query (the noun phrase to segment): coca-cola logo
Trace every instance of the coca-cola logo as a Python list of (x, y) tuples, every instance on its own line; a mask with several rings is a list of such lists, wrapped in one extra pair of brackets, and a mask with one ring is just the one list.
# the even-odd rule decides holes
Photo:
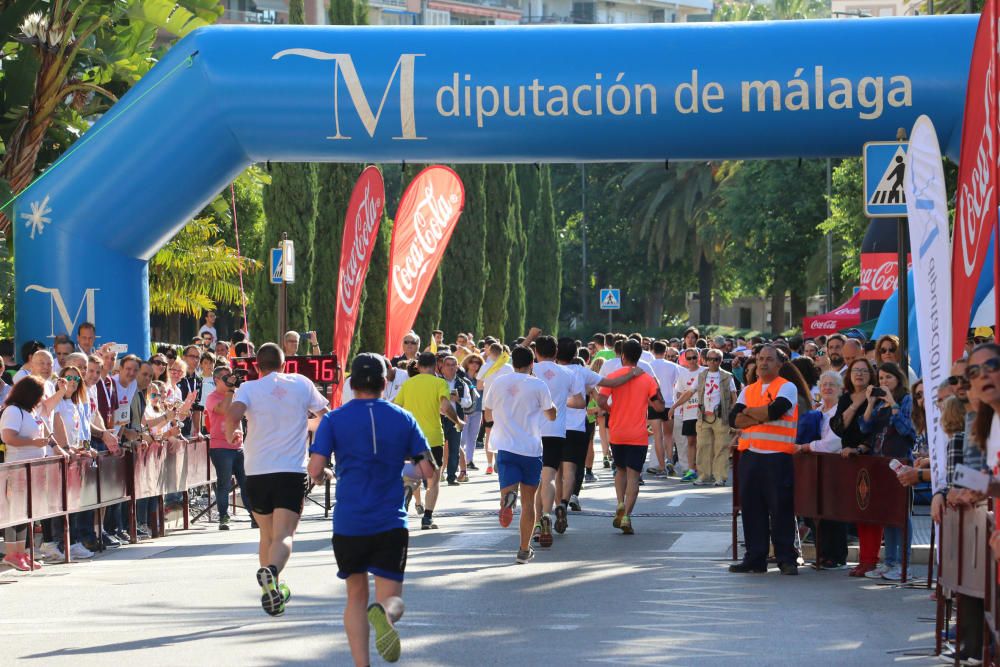
[(810, 329), (817, 330), (833, 330), (837, 329), (837, 320), (830, 320), (816, 321), (814, 320), (810, 325)]
[(353, 313), (360, 300), (360, 292), (367, 266), (367, 261), (376, 238), (377, 227), (380, 221), (382, 202), (380, 198), (372, 196), (371, 183), (366, 183), (361, 201), (353, 221), (353, 234), (352, 243), (346, 264), (341, 271), (339, 288), (341, 297), (339, 303), (342, 311), (349, 315)]
[[(861, 257), (861, 284), (862, 300), (887, 299), (897, 289), (898, 275), (898, 256), (894, 253), (864, 253)], [(910, 266), (910, 256), (907, 256), (907, 266)]]
[(832, 311), (831, 315), (842, 316), (856, 316), (860, 314), (860, 307), (843, 307)]
[[(957, 196), (956, 233), (961, 250), (963, 268), (966, 278), (970, 277), (978, 264), (978, 254), (982, 245), (982, 235), (987, 216), (996, 214), (993, 208), (993, 162), (994, 158), (992, 108), (995, 103), (993, 87), (993, 58), (987, 58), (988, 63), (984, 79), (984, 83), (982, 131), (975, 155), (975, 161), (968, 178), (960, 178)], [(978, 119), (973, 116), (970, 120), (974, 122)]]
[(423, 190), (423, 198), (419, 201), (413, 216), (413, 239), (408, 248), (399, 248), (392, 268), (393, 284), (396, 294), (404, 304), (412, 304), (416, 299), (419, 286), (426, 272), (434, 264), (433, 260), (438, 251), (440, 242), (447, 236), (449, 225), (456, 221), (455, 210), (460, 200), (459, 195), (453, 194), (447, 196), (435, 194), (433, 183), (428, 181)]

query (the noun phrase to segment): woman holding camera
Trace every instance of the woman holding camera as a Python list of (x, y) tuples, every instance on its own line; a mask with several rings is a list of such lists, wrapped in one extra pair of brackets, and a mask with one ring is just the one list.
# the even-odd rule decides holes
[[(916, 433), (911, 419), (912, 399), (907, 390), (907, 380), (897, 363), (887, 362), (879, 366), (878, 375), (879, 386), (867, 388), (867, 404), (860, 422), (861, 430), (872, 435), (872, 451), (876, 455), (894, 458), (903, 463), (910, 463)], [(882, 578), (892, 581), (899, 581), (902, 577), (901, 563), (904, 548), (909, 551), (910, 545), (902, 543), (903, 528), (888, 525), (884, 530), (885, 548), (885, 563), (864, 575), (869, 578)]]

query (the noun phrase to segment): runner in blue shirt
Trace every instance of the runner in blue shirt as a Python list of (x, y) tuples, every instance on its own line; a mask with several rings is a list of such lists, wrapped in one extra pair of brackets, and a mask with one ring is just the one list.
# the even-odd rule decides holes
[[(380, 656), (391, 663), (399, 659), (400, 639), (394, 624), (402, 615), (404, 607), (401, 596), (408, 545), (407, 515), (404, 504), (403, 466), (408, 459), (415, 464), (406, 475), (432, 478), (437, 474), (429, 446), (411, 413), (381, 398), (385, 387), (386, 364), (380, 355), (361, 353), (352, 362), (350, 383), (354, 399), (323, 418), (310, 448), (309, 475), (317, 483), (323, 483), (326, 461), (333, 456), (337, 480), (332, 541), (339, 577), (346, 580), (347, 602), (344, 613), (344, 624), (355, 665), (369, 665), (369, 623), (376, 631), (375, 645)], [(369, 606), (368, 572), (374, 575), (376, 602)]]

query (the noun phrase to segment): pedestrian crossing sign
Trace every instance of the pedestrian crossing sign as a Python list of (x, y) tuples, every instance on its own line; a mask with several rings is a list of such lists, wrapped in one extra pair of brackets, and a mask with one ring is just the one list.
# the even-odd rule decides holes
[(620, 309), (620, 290), (618, 289), (609, 288), (600, 290), (600, 310), (615, 310)]
[(281, 284), (283, 281), (283, 272), (284, 272), (282, 248), (272, 248), (270, 258), (270, 283), (275, 284)]
[(905, 173), (905, 156), (908, 146), (907, 142), (869, 142), (864, 145), (863, 154), (865, 193), (865, 213), (867, 217), (901, 217), (907, 214), (905, 196), (903, 185)]

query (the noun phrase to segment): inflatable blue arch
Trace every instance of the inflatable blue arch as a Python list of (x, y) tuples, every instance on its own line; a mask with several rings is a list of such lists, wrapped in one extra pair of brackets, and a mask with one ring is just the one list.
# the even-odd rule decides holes
[(568, 162), (855, 156), (865, 141), (895, 139), (898, 127), (909, 129), (920, 113), (932, 117), (948, 155), (957, 160), (968, 67), (978, 16), (719, 24), (528, 27), (213, 27), (196, 31), (174, 46), (164, 59), (80, 140), (70, 155), (20, 196), (14, 209), (18, 342), (70, 332), (84, 319), (96, 322), (100, 340), (127, 343), (133, 352), (149, 353), (147, 260), (182, 226), (249, 164), (262, 161)]

